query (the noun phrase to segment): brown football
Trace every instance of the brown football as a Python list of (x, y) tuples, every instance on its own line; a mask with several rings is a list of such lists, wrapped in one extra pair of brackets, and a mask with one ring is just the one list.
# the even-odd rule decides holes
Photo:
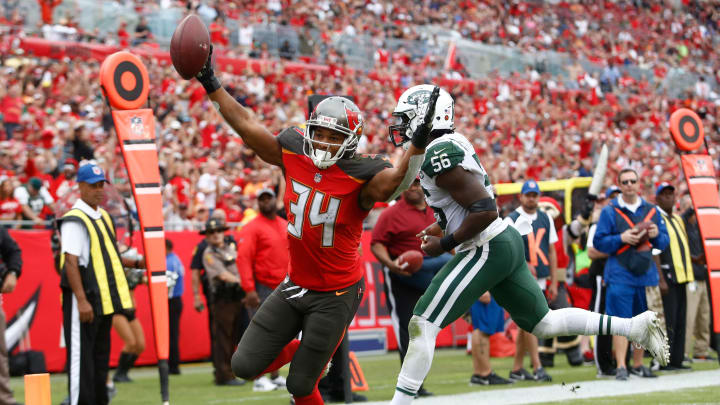
[(187, 80), (191, 79), (201, 70), (207, 59), (210, 51), (210, 38), (209, 33), (205, 25), (198, 16), (194, 14), (190, 14), (180, 22), (172, 36), (170, 46), (170, 55), (174, 67), (181, 77)]
[(644, 244), (649, 240), (649, 230), (653, 224), (653, 222), (649, 221), (645, 221), (635, 225), (634, 229), (638, 230), (639, 231), (645, 231), (644, 235), (643, 235), (639, 241), (636, 246), (640, 247)]
[(423, 259), (423, 254), (420, 252), (415, 250), (411, 250), (403, 253), (398, 257), (398, 263), (402, 266), (405, 262), (408, 266), (403, 269), (408, 272), (413, 274), (417, 272), (422, 267)]

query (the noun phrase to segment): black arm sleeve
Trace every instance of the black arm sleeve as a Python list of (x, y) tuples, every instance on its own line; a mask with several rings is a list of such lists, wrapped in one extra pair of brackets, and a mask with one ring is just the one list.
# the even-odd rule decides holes
[(10, 272), (15, 272), (17, 277), (19, 277), (22, 269), (22, 265), (21, 250), (17, 244), (10, 236), (6, 228), (0, 228), (0, 256)]

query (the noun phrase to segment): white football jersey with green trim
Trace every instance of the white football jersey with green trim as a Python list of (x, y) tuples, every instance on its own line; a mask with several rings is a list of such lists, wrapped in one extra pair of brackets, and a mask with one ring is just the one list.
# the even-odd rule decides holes
[[(458, 133), (452, 133), (440, 137), (432, 141), (426, 149), (425, 158), (420, 173), (420, 180), (428, 205), (435, 211), (435, 219), (447, 234), (454, 232), (459, 228), (464, 219), (468, 216), (469, 212), (454, 200), (448, 191), (437, 186), (435, 180), (437, 176), (458, 166), (472, 173), (483, 185), (494, 199), (494, 191), (487, 173), (480, 162), (471, 143), (462, 135)], [(479, 234), (459, 246), (456, 251), (462, 251), (485, 243), (504, 230), (508, 224), (498, 218)]]

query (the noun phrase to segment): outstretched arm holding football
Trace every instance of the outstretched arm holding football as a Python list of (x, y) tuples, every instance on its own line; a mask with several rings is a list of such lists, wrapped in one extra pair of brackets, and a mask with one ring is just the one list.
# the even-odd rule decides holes
[(206, 90), (208, 96), (225, 120), (250, 148), (263, 160), (273, 165), (282, 166), (282, 148), (277, 140), (256, 118), (253, 112), (240, 104), (223, 88), (214, 73), (212, 65), (212, 48), (205, 64), (196, 77)]

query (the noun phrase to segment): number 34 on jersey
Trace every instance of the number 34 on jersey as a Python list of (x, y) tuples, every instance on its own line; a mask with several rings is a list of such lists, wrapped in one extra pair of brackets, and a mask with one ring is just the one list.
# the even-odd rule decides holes
[[(312, 227), (318, 226), (322, 227), (321, 247), (332, 247), (334, 243), (335, 222), (336, 223), (341, 202), (340, 199), (327, 195), (321, 191), (312, 188), (293, 179), (290, 184), (292, 193), (298, 196), (296, 202), (290, 202), (288, 210), (294, 217), (288, 223), (288, 233), (296, 238), (303, 239), (303, 226), (307, 212), (307, 219)], [(327, 196), (328, 201), (324, 204)]]

